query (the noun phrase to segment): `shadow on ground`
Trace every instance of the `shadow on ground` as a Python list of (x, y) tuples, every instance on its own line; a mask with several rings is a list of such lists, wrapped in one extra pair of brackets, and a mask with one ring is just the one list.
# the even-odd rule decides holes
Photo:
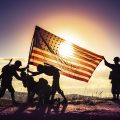
[(19, 106), (12, 106), (10, 103), (10, 101), (6, 101), (4, 100), (3, 106), (0, 106), (0, 120), (119, 120), (120, 118), (120, 101), (112, 101), (109, 99), (96, 99), (90, 100), (86, 99), (86, 100), (79, 101), (75, 102), (75, 101), (70, 102), (67, 104), (57, 104), (51, 105), (49, 104), (45, 105), (31, 104), (33, 105), (23, 104), (24, 103), (17, 105)]

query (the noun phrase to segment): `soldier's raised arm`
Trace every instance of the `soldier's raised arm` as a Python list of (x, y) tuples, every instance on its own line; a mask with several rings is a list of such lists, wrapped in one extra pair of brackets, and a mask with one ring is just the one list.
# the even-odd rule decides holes
[(106, 66), (112, 69), (113, 67), (113, 65), (111, 63), (107, 62), (107, 61), (104, 57), (103, 59)]

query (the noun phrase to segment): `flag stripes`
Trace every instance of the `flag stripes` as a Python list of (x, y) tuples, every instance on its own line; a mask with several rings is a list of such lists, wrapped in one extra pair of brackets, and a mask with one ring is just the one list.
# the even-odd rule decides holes
[[(64, 70), (59, 72), (63, 75), (66, 75), (67, 77), (71, 77), (71, 78), (83, 81), (88, 82), (89, 78), (90, 77), (80, 76), (82, 75), (79, 76), (72, 72), (67, 72), (69, 71), (62, 69)], [(43, 64), (43, 62), (46, 62), (44, 59), (40, 59), (39, 57), (39, 60), (34, 60), (36, 59), (32, 60), (34, 59), (30, 59), (30, 64), (33, 65), (38, 66), (36, 65)], [(59, 65), (49, 61), (47, 61), (48, 64), (55, 65), (53, 66), (59, 67)]]
[[(86, 60), (86, 61), (82, 59), (79, 58), (78, 60), (76, 57), (70, 57), (68, 58), (64, 58), (64, 61), (65, 59), (68, 63), (69, 61), (73, 63), (71, 64), (77, 63), (78, 64), (79, 63), (81, 65), (86, 65), (84, 66), (89, 67), (95, 69), (96, 68), (96, 64), (99, 63), (98, 59), (95, 65), (94, 62), (90, 60)], [(44, 56), (45, 55), (49, 56), (48, 55), (53, 57), (54, 58), (55, 57), (56, 59), (56, 55), (49, 53), (51, 52), (44, 51), (34, 47), (33, 50), (34, 53), (42, 54), (42, 56), (44, 52)], [(59, 58), (63, 58), (61, 57), (59, 56)], [(57, 55), (57, 57), (58, 57), (58, 56)], [(90, 62), (89, 63), (89, 61), (90, 61)]]
[(67, 43), (72, 49), (72, 55), (70, 56), (65, 57), (60, 54), (60, 48), (61, 44), (66, 43), (66, 41), (43, 29), (39, 27), (36, 27), (33, 38), (32, 49), (30, 53), (29, 64), (37, 66), (38, 64), (42, 64), (47, 63), (52, 65), (60, 69), (61, 70), (60, 73), (68, 77), (83, 81), (88, 82), (94, 71), (101, 61), (102, 61), (103, 58), (104, 57), (97, 54), (83, 48), (71, 43)]
[(101, 56), (88, 50), (78, 46), (74, 44), (72, 44), (73, 47), (76, 52), (81, 52), (81, 54), (89, 55), (87, 56), (91, 58), (93, 57), (94, 59), (94, 57), (98, 59), (102, 59), (104, 57), (102, 56)]
[[(57, 62), (56, 65), (57, 63), (56, 67), (59, 67), (61, 71), (66, 69), (67, 71), (74, 72), (74, 73), (79, 75), (83, 75), (87, 77), (90, 77), (91, 75), (92, 74), (82, 72), (82, 69), (81, 72), (77, 70), (73, 69), (75, 68), (67, 67), (65, 64), (64, 66), (61, 64)], [(41, 58), (39, 57), (34, 56), (30, 58), (35, 59), (39, 61), (44, 61), (45, 62), (44, 58)], [(52, 60), (48, 58), (45, 59), (50, 63), (51, 61), (52, 65), (55, 63), (55, 60)]]
[[(37, 48), (33, 48), (32, 55), (35, 54), (38, 56), (42, 56), (47, 58), (51, 58), (52, 59), (57, 60), (57, 62), (66, 63), (65, 66), (66, 64), (72, 67), (73, 65), (73, 67), (78, 69), (80, 66), (80, 69), (86, 69), (86, 71), (89, 71), (90, 73), (90, 71), (95, 69), (96, 65), (95, 67), (94, 65), (92, 69), (91, 66), (86, 66), (82, 64), (80, 64), (80, 62), (76, 61), (78, 60), (72, 59), (72, 58), (68, 60), (67, 58), (63, 60), (62, 58), (55, 55), (50, 53), (50, 52), (45, 51), (36, 49)], [(79, 62), (79, 66), (78, 65)], [(61, 60), (62, 59), (62, 62)], [(74, 63), (74, 61), (75, 61), (75, 62)], [(81, 67), (82, 66), (84, 67)]]

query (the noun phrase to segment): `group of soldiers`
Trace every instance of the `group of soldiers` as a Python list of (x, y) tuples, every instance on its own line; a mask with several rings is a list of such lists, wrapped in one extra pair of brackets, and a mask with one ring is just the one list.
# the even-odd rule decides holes
[[(28, 68), (28, 66), (24, 68), (20, 68), (21, 64), (21, 61), (17, 60), (14, 64), (11, 64), (12, 58), (9, 63), (3, 67), (1, 72), (2, 72), (0, 76), (1, 82), (0, 94), (0, 98), (4, 96), (6, 89), (11, 93), (12, 103), (15, 104), (16, 104), (15, 97), (14, 92), (15, 94), (15, 91), (12, 85), (12, 81), (13, 77), (14, 77), (19, 80), (22, 81), (24, 87), (26, 87), (28, 92), (27, 102), (33, 102), (34, 95), (37, 94), (39, 98), (39, 102), (44, 103), (50, 103), (48, 102), (54, 103), (54, 97), (56, 92), (58, 92), (63, 98), (63, 102), (67, 104), (67, 100), (63, 92), (60, 87), (59, 82), (60, 75), (59, 71), (60, 71), (59, 69), (51, 65), (45, 63), (44, 65), (38, 65), (37, 67), (37, 71), (35, 72), (30, 71)], [(111, 79), (112, 88), (111, 90), (113, 97), (112, 99), (114, 100), (118, 100), (119, 99), (120, 89), (120, 66), (119, 61), (120, 63), (120, 58), (115, 56), (114, 61), (115, 64), (108, 63), (104, 57), (104, 59), (105, 65), (113, 70), (110, 73), (109, 79)], [(43, 73), (49, 76), (53, 76), (53, 79), (52, 86), (49, 85), (47, 80), (41, 77), (37, 83), (34, 79), (34, 76), (42, 74)], [(20, 76), (18, 73), (16, 72), (20, 72)], [(24, 71), (28, 70), (27, 71), (27, 72)]]
[[(6, 89), (11, 93), (12, 103), (15, 104), (16, 104), (15, 97), (15, 91), (12, 85), (12, 83), (13, 77), (14, 77), (19, 80), (22, 81), (23, 85), (23, 86), (27, 88), (28, 95), (27, 96), (27, 102), (32, 103), (33, 101), (34, 95), (37, 94), (39, 99), (39, 102), (44, 104), (47, 103), (54, 103), (54, 97), (56, 92), (58, 92), (63, 98), (63, 102), (66, 103), (67, 103), (67, 100), (63, 92), (60, 87), (59, 82), (60, 75), (59, 70), (59, 69), (51, 65), (45, 63), (44, 65), (38, 65), (37, 67), (37, 71), (35, 72), (30, 71), (28, 68), (28, 66), (24, 68), (20, 68), (21, 64), (22, 65), (21, 61), (17, 60), (14, 64), (11, 64), (12, 60), (12, 58), (9, 63), (3, 67), (1, 72), (2, 72), (0, 76), (1, 82), (0, 94), (0, 98), (4, 96)], [(47, 80), (41, 77), (37, 83), (34, 79), (34, 76), (42, 74), (43, 73), (49, 76), (53, 76), (53, 79), (52, 86), (49, 85)], [(20, 72), (20, 75), (17, 73)]]

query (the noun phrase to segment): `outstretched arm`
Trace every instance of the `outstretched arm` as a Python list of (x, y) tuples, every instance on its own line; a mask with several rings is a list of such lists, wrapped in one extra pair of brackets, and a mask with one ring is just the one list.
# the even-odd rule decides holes
[(104, 58), (103, 57), (105, 65), (110, 68), (112, 69), (113, 67), (113, 65), (107, 62), (108, 61)]
[(28, 69), (28, 72), (32, 74), (31, 76), (35, 76), (41, 74), (38, 72), (33, 72)]
[(27, 70), (29, 66), (27, 64), (27, 66), (23, 68), (19, 68), (17, 71), (21, 72), (26, 70), (26, 68)]
[(17, 71), (14, 75), (14, 77), (18, 80), (22, 80), (22, 79), (17, 73)]

